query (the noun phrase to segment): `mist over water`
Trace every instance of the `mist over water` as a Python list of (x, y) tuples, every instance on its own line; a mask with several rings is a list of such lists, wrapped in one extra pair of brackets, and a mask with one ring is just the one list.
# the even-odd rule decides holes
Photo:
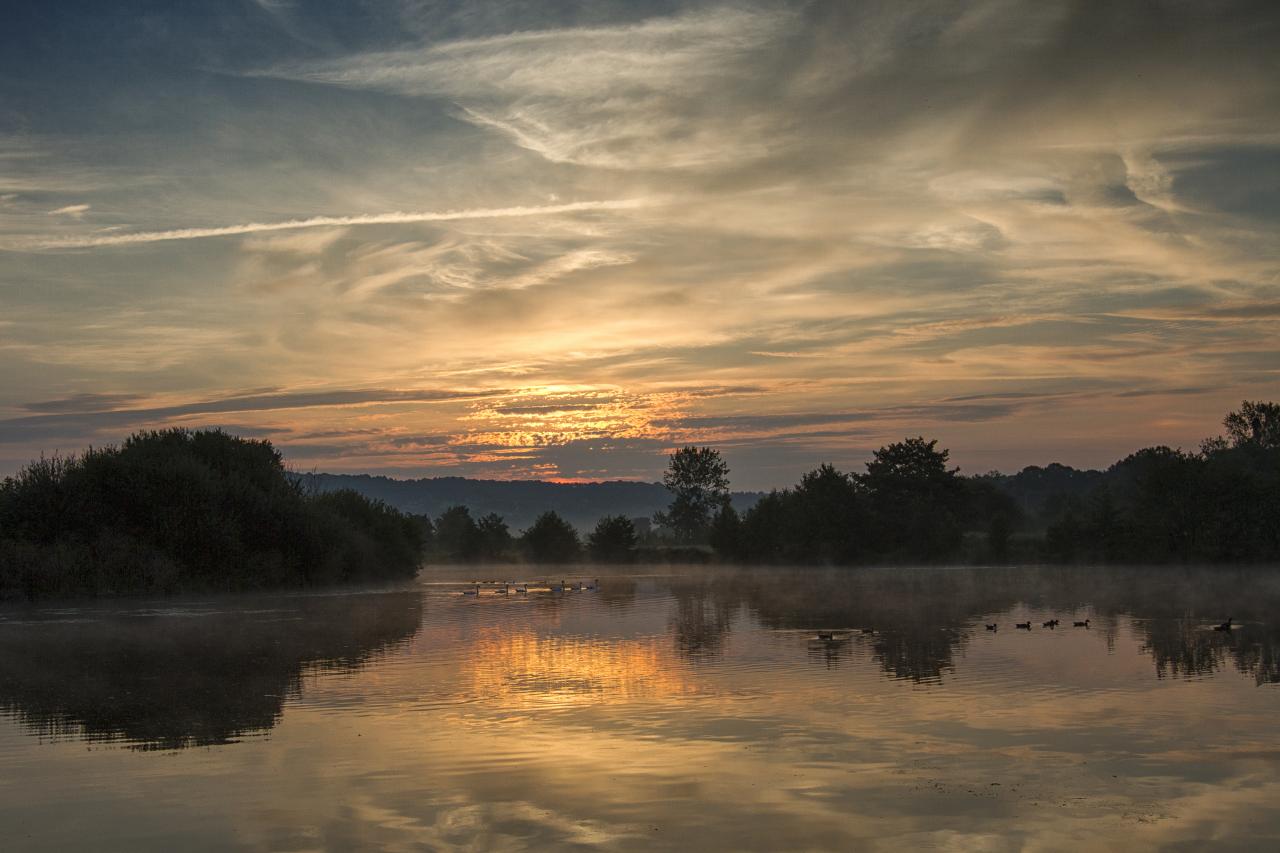
[[(416, 584), (393, 589), (0, 609), (0, 827), (7, 849), (350, 849), (354, 848), (597, 849), (1057, 849), (1091, 843), (1137, 850), (1173, 846), (1264, 849), (1280, 838), (1280, 575), (1237, 569), (943, 569), (811, 570), (647, 567), (566, 569), (568, 579), (601, 577), (597, 590), (466, 595), (476, 577), (534, 579), (532, 569), (507, 566), (425, 570)], [(1212, 630), (1230, 615), (1236, 629)]]

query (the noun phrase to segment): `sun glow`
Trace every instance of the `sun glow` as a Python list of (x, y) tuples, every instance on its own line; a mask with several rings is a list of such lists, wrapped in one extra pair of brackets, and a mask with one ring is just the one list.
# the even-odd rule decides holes
[(496, 627), (483, 630), (475, 639), (466, 674), (476, 695), (490, 697), (507, 706), (527, 709), (586, 705), (643, 698), (665, 698), (693, 694), (697, 690), (685, 665), (659, 639), (611, 640), (577, 637), (542, 636), (531, 631), (515, 632)]
[(675, 393), (642, 394), (625, 392), (615, 387), (604, 388), (550, 386), (539, 389), (530, 389), (511, 397), (476, 404), (473, 412), (460, 420), (476, 424), (478, 428), (458, 437), (455, 443), (482, 444), (515, 447), (540, 447), (576, 441), (603, 439), (661, 438), (668, 433), (655, 422), (677, 419), (685, 414), (686, 395)]

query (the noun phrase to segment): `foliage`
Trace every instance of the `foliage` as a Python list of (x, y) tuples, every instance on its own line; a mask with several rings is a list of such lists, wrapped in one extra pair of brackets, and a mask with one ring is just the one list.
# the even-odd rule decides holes
[(446, 510), (435, 522), (434, 550), (438, 556), (449, 562), (465, 562), (480, 559), (482, 547), (482, 533), (466, 506), (453, 506)]
[(217, 431), (170, 430), (136, 433), (118, 447), (91, 449), (78, 456), (38, 459), (0, 485), (0, 595), (40, 596), (190, 589), (241, 589), (413, 577), (421, 560), (421, 527), (393, 508), (348, 491), (309, 496), (286, 473), (279, 452), (267, 442), (242, 439)]
[(702, 542), (707, 538), (713, 514), (729, 502), (728, 466), (717, 450), (707, 447), (688, 446), (678, 450), (670, 456), (668, 470), (664, 473), (663, 484), (674, 497), (667, 511), (654, 514), (655, 523), (672, 531), (678, 543), (687, 544)]
[(1102, 472), (1081, 472), (1057, 464), (1029, 468), (1014, 476), (992, 474), (964, 478), (948, 465), (949, 452), (918, 436), (877, 449), (862, 475), (845, 475), (827, 464), (805, 475), (797, 486), (769, 493), (741, 516), (722, 509), (711, 526), (711, 541), (719, 558), (747, 562), (819, 564), (1046, 561), (1055, 562), (1263, 562), (1280, 560), (1280, 445), (1272, 438), (1280, 409), (1275, 403), (1245, 403), (1224, 420), (1228, 435), (1205, 443), (1197, 454), (1161, 446), (1141, 449)]
[(714, 550), (722, 555), (736, 556), (736, 551), (742, 538), (742, 522), (739, 515), (731, 504), (726, 503), (717, 513), (712, 522), (709, 539), (709, 543)]
[(1243, 401), (1239, 410), (1230, 413), (1225, 417), (1223, 422), (1230, 444), (1235, 447), (1254, 446), (1266, 449), (1280, 448), (1280, 404), (1272, 402), (1260, 402)]
[(616, 515), (601, 518), (588, 538), (588, 548), (592, 559), (599, 562), (624, 563), (634, 560), (637, 547), (637, 535), (633, 522), (625, 516)]
[(576, 561), (580, 555), (581, 545), (577, 532), (572, 526), (552, 510), (541, 514), (530, 528), (523, 533), (522, 543), (530, 559), (538, 563), (566, 563)]
[(505, 559), (511, 550), (514, 541), (503, 518), (495, 513), (488, 513), (480, 518), (476, 524), (476, 529), (478, 536), (478, 557), (484, 561), (494, 561)]
[(965, 488), (955, 469), (947, 468), (949, 451), (937, 449), (937, 441), (915, 437), (880, 448), (866, 465), (867, 472), (859, 478), (870, 498), (873, 519), (872, 533), (877, 550), (893, 559), (936, 561), (950, 557), (959, 545), (961, 537), (960, 512)]
[(1104, 481), (1084, 500), (1071, 500), (1051, 522), (1046, 533), (1046, 549), (1050, 558), (1061, 561), (1138, 562), (1260, 562), (1280, 560), (1280, 444), (1271, 439), (1279, 407), (1272, 403), (1244, 402), (1240, 411), (1229, 413), (1224, 422), (1229, 436), (1207, 440), (1198, 454), (1162, 447), (1145, 448), (1116, 463), (1106, 472)]

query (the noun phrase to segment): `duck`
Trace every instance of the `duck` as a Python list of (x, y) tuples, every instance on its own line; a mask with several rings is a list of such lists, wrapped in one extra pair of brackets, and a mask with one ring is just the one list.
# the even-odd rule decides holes
[(1213, 630), (1220, 632), (1228, 632), (1232, 630), (1233, 617), (1229, 617), (1226, 621), (1220, 625), (1214, 626)]
[(589, 591), (594, 591), (598, 589), (599, 583), (599, 579), (595, 578), (591, 583), (587, 584), (585, 588)]
[(1031, 630), (1032, 628), (1032, 624), (1030, 620), (1026, 622), (1015, 623), (1015, 627), (1018, 629)]
[(1059, 624), (1059, 620), (1055, 618), (1056, 619), (1051, 619), (1043, 623), (1042, 627), (1053, 629)]
[(986, 624), (985, 626), (986, 630), (994, 632), (998, 630), (998, 623), (993, 624)]
[(1086, 618), (1085, 620), (1081, 621), (1074, 621), (1073, 624), (1074, 627), (1079, 627), (1090, 628), (1090, 619)]
[(837, 639), (835, 632), (829, 631), (819, 631), (817, 635), (818, 640), (825, 642), (830, 642)]
[(875, 634), (875, 629), (873, 628), (865, 627), (861, 629), (861, 634)]

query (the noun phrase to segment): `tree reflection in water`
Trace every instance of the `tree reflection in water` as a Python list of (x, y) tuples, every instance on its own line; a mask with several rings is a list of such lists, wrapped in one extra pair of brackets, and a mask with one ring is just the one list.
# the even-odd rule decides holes
[[(531, 707), (571, 707), (570, 695), (681, 695), (692, 690), (666, 648), (688, 662), (718, 665), (753, 650), (754, 638), (731, 652), (727, 641), (734, 631), (796, 632), (798, 654), (825, 668), (866, 660), (890, 678), (927, 685), (955, 677), (958, 661), (979, 638), (987, 642), (986, 623), (1000, 622), (999, 643), (1029, 640), (1013, 628), (1014, 619), (1033, 618), (1037, 634), (1042, 620), (1057, 615), (1065, 626), (1090, 616), (1092, 628), (1057, 628), (1109, 642), (1126, 631), (1137, 639), (1161, 678), (1187, 678), (1235, 669), (1260, 683), (1280, 683), (1280, 575), (1262, 570), (1174, 568), (1147, 569), (989, 568), (945, 569), (747, 569), (692, 567), (655, 579), (641, 570), (604, 578), (599, 593), (470, 599), (439, 611), (441, 621), (456, 643), (468, 644), (462, 659), (483, 670), (467, 688), (472, 694), (533, 696)], [(305, 673), (321, 670), (351, 671), (418, 633), (423, 616), (422, 591), (248, 597), (152, 608), (108, 603), (75, 609), (9, 612), (0, 616), (0, 714), (10, 715), (32, 734), (124, 743), (135, 749), (171, 749), (222, 744), (269, 730), (279, 721), (285, 701), (300, 694)], [(602, 637), (615, 625), (626, 625), (646, 642)], [(1211, 630), (1229, 615), (1239, 626), (1229, 633)], [(635, 606), (642, 599), (661, 605), (655, 609)]]
[(167, 750), (229, 743), (250, 733), (267, 731), (279, 720), (285, 700), (299, 695), (303, 674), (314, 669), (348, 671), (361, 667), (382, 651), (413, 638), (421, 624), (422, 600), (419, 592), (377, 592), (365, 594), (259, 597), (238, 596), (208, 603), (204, 608), (181, 606), (120, 613), (118, 609), (62, 611), (61, 618), (11, 619), (0, 623), (0, 713), (12, 715), (30, 732), (56, 738), (70, 736), (93, 742), (122, 741), (136, 749)]
[[(1011, 632), (1015, 615), (1030, 611), (1058, 615), (1071, 631), (1069, 614), (1079, 619), (1092, 615), (1092, 631), (1115, 631), (1122, 622), (1130, 623), (1154, 661), (1157, 677), (1199, 677), (1229, 666), (1261, 683), (1280, 683), (1280, 574), (1262, 568), (998, 568), (948, 569), (810, 569), (704, 570), (668, 581), (677, 609), (672, 623), (678, 651), (692, 658), (717, 653), (732, 628), (733, 614), (743, 607), (768, 629), (814, 632), (807, 646), (809, 658), (832, 667), (859, 649), (867, 649), (889, 677), (931, 683), (954, 672), (956, 658), (989, 621), (1000, 621)], [(1232, 632), (1213, 632), (1210, 627), (1230, 615), (1238, 624)], [(817, 639), (818, 631), (839, 631), (830, 641)]]

